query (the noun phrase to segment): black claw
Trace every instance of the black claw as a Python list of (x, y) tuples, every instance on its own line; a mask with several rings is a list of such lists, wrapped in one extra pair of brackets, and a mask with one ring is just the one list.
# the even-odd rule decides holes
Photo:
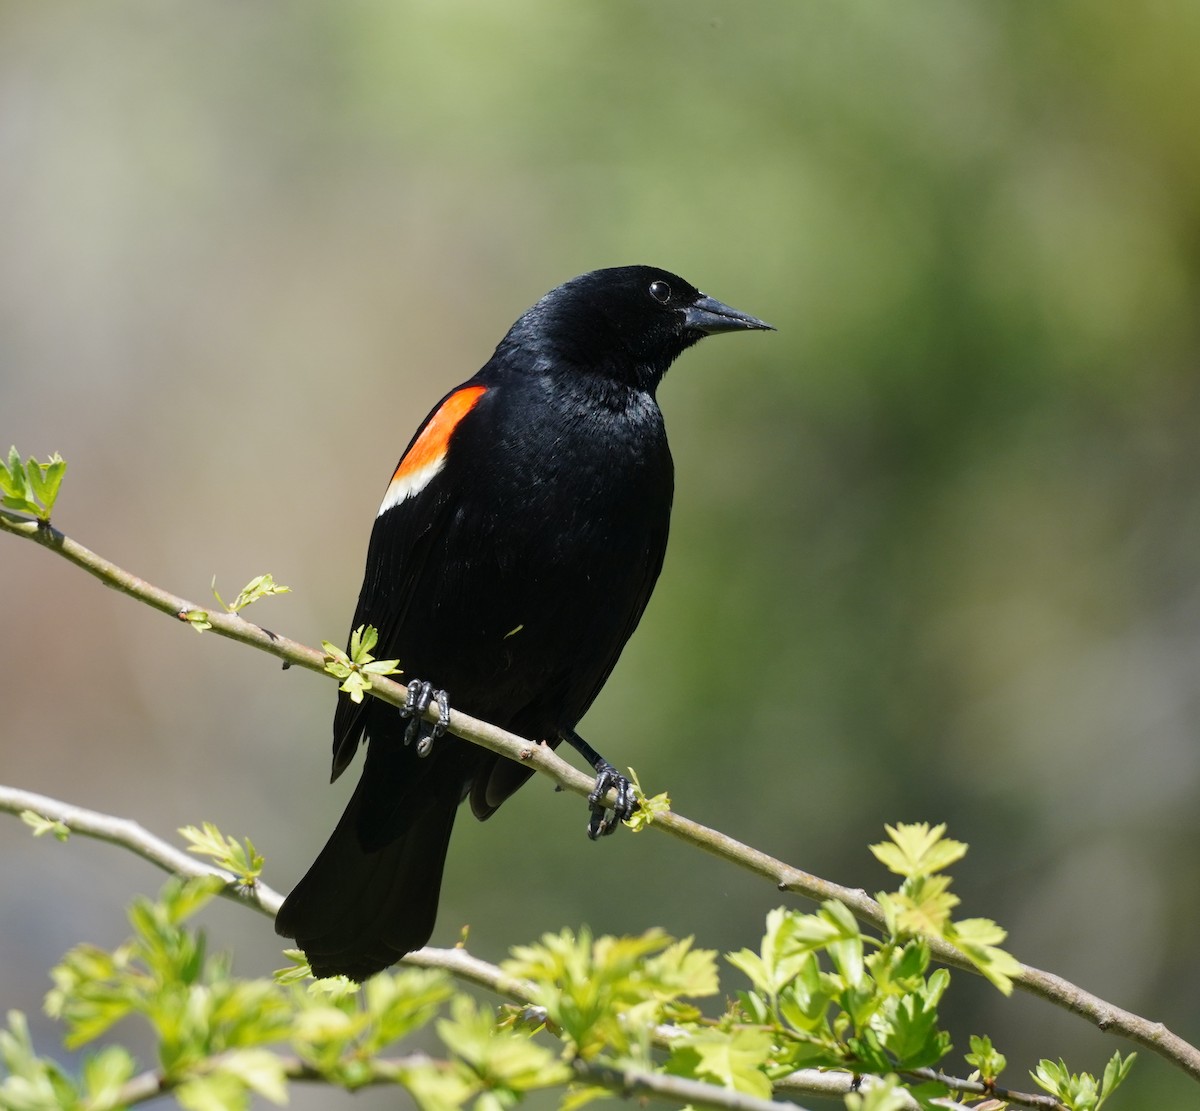
[(450, 710), (447, 692), (443, 690), (433, 691), (433, 697), (438, 707), (439, 713), (438, 721), (434, 724), (432, 737), (437, 739), (444, 735), (450, 723)]
[[(443, 690), (435, 690), (431, 683), (414, 679), (408, 685), (408, 693), (405, 705), (401, 710), (401, 715), (410, 719), (405, 732), (404, 744), (411, 744), (416, 740), (416, 752), (419, 757), (427, 757), (432, 750), (434, 742), (444, 734), (449, 724), (450, 713), (447, 693)], [(439, 712), (438, 720), (424, 737), (418, 738), (424, 715), (432, 703), (436, 703)]]
[[(591, 814), (587, 830), (589, 838), (593, 840), (609, 835), (615, 830), (620, 822), (628, 820), (632, 816), (637, 804), (632, 782), (606, 761), (600, 760), (596, 766), (596, 780), (592, 791), (588, 796)], [(617, 796), (615, 806), (609, 812), (602, 799), (614, 788)]]

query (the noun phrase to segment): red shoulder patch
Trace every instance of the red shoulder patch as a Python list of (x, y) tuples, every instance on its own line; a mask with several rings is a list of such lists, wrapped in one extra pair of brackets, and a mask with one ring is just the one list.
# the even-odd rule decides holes
[(441, 460), (445, 453), (452, 433), (459, 423), (476, 404), (487, 387), (473, 386), (456, 391), (447, 397), (401, 460), (393, 476), (393, 480), (409, 475)]
[(441, 470), (451, 436), (460, 422), (475, 406), (487, 388), (483, 386), (471, 386), (456, 391), (446, 398), (400, 461), (393, 475), (380, 510), (380, 514), (418, 492)]

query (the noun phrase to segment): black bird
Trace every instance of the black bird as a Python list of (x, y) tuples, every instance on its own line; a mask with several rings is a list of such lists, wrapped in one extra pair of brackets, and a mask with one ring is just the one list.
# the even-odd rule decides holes
[[(449, 735), (419, 717), (435, 698), (445, 712), (447, 691), (460, 709), (532, 740), (568, 741), (588, 759), (598, 776), (589, 835), (607, 832), (633, 809), (629, 784), (575, 733), (643, 613), (664, 560), (673, 492), (673, 464), (655, 391), (672, 360), (707, 334), (772, 327), (705, 295), (672, 273), (645, 265), (591, 271), (552, 290), (516, 321), (481, 371), (440, 400), (410, 441), (391, 479), (374, 524), (353, 629), (368, 623), (378, 629), (377, 657), (398, 659), (411, 684), (407, 713), (370, 697), (357, 704), (340, 692), (333, 724), (333, 779), (345, 770), (364, 736), (368, 750), (359, 784), (325, 848), (279, 911), (275, 929), (299, 942), (316, 976), (369, 977), (427, 942), (433, 930), (445, 857), (458, 803), (469, 797), (474, 816), (485, 820), (530, 776), (531, 770)], [(615, 785), (619, 811), (610, 817), (597, 800)]]

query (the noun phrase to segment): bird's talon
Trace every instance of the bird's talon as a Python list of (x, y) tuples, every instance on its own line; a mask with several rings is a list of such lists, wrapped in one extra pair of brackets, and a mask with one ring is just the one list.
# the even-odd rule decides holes
[[(596, 767), (596, 782), (588, 797), (591, 815), (587, 829), (589, 839), (595, 840), (612, 833), (620, 823), (631, 816), (636, 806), (636, 799), (631, 781), (603, 760)], [(610, 811), (602, 801), (610, 790), (616, 790), (616, 803)]]
[(447, 693), (443, 690), (433, 691), (433, 698), (437, 705), (439, 713), (438, 720), (434, 725), (431, 739), (436, 740), (445, 734), (450, 723), (450, 710)]
[[(410, 719), (405, 732), (404, 742), (406, 746), (416, 741), (416, 754), (422, 759), (431, 753), (434, 742), (444, 734), (449, 724), (450, 716), (448, 697), (444, 690), (435, 690), (430, 682), (414, 680), (408, 684), (405, 706), (400, 711), (402, 716)], [(434, 723), (429, 733), (418, 739), (423, 716), (433, 702), (438, 706), (438, 721)]]

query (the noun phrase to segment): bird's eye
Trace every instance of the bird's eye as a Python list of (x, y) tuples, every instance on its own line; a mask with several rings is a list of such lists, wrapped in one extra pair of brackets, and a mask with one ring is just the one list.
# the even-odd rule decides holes
[(649, 291), (652, 297), (661, 303), (666, 303), (671, 298), (672, 292), (670, 287), (665, 281), (657, 280), (650, 284)]

